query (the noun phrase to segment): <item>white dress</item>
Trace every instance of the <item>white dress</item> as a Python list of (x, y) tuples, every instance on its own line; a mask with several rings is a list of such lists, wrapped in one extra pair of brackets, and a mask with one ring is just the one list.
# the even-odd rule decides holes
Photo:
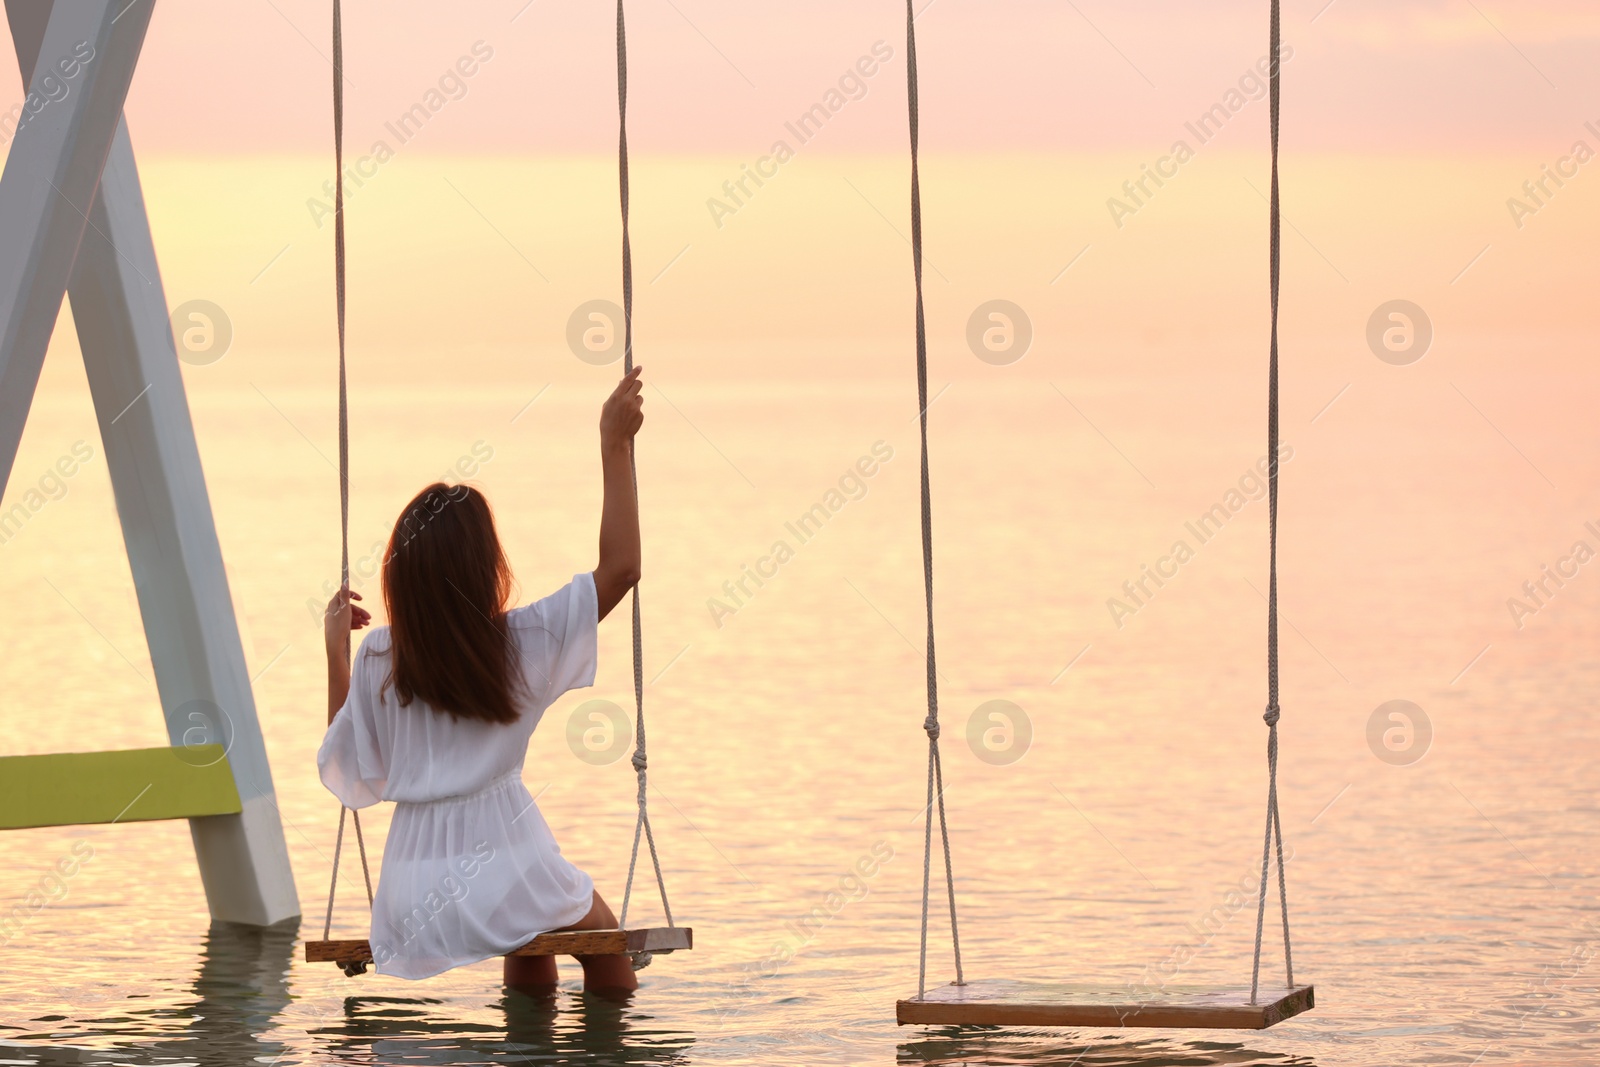
[(568, 690), (593, 685), (596, 667), (597, 597), (592, 574), (581, 574), (554, 595), (508, 612), (507, 621), (527, 684), (518, 720), (508, 725), (451, 717), (418, 700), (400, 707), (392, 686), (383, 686), (390, 672), (388, 627), (375, 627), (361, 644), (353, 666), (349, 696), (329, 728), (317, 757), (321, 781), (346, 807), (363, 808), (385, 800), (395, 804), (372, 911), (370, 941), (377, 972), (415, 980), (509, 952), (541, 933), (576, 923), (591, 909), (592, 878), (566, 860), (520, 777), (528, 743), (545, 709)]

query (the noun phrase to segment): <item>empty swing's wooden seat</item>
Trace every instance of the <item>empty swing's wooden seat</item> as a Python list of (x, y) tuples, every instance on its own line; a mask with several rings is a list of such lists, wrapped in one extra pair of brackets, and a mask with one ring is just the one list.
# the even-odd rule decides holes
[(1215, 988), (1171, 987), (1145, 995), (1131, 988), (1113, 988), (1005, 980), (983, 980), (929, 989), (924, 996), (897, 1001), (896, 1012), (898, 1024), (956, 1025), (1183, 1028), (1210, 1029), (1263, 1029), (1315, 1007), (1313, 986), (1262, 990), (1252, 1004), (1249, 988)]
[[(630, 929), (559, 931), (542, 934), (508, 955), (519, 956), (586, 955), (610, 955), (640, 952), (663, 953), (693, 949), (693, 929), (686, 927)], [(372, 963), (370, 944), (364, 939), (307, 941), (305, 945), (306, 962), (331, 962), (346, 965)]]

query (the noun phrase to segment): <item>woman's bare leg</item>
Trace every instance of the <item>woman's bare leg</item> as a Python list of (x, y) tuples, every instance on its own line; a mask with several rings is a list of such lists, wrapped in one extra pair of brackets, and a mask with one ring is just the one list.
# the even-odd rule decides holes
[[(586, 992), (605, 995), (630, 994), (638, 988), (638, 981), (629, 956), (625, 954), (580, 956), (576, 957), (584, 969), (585, 979), (584, 988)], [(618, 920), (596, 890), (590, 911), (580, 922), (565, 929), (573, 930), (616, 929)]]
[[(637, 989), (638, 981), (628, 954), (577, 956), (585, 975), (584, 991), (599, 994), (629, 994)], [(507, 955), (504, 959), (504, 981), (507, 986), (532, 996), (547, 995), (554, 992), (559, 982), (555, 956), (519, 956)], [(604, 930), (617, 928), (617, 919), (596, 890), (589, 911), (579, 922), (561, 929), (568, 930)]]
[(534, 997), (549, 995), (555, 992), (558, 984), (558, 972), (555, 958), (551, 956), (517, 956), (507, 955), (504, 959), (504, 985)]

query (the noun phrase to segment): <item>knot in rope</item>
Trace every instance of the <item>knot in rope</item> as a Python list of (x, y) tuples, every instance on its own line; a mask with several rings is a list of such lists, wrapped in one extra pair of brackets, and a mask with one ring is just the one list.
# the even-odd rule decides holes
[(1270, 728), (1275, 728), (1280, 719), (1280, 707), (1275, 703), (1268, 706), (1263, 716), (1264, 723)]
[(642, 774), (647, 771), (648, 764), (647, 755), (642, 751), (636, 749), (631, 758), (632, 765), (636, 772)]
[(923, 727), (928, 736), (931, 741), (937, 741), (940, 736), (941, 730), (939, 722), (935, 714), (930, 713), (924, 721)]

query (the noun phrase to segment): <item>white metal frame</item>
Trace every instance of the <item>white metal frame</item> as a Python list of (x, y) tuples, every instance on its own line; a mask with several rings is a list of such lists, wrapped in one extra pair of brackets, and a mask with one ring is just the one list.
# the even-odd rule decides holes
[[(200, 700), (222, 709), (224, 740), (243, 807), (243, 814), (190, 819), (196, 856), (213, 919), (266, 926), (301, 914), (287, 848), (186, 398), (132, 148), (122, 110), (155, 0), (4, 0), (24, 81), (47, 102), (22, 121), (0, 180), (0, 489), (8, 481), (62, 299), (69, 293), (160, 697), (172, 743), (185, 744), (196, 725), (186, 714)], [(41, 83), (61, 58), (83, 54), (85, 43), (94, 53), (65, 83), (66, 95), (49, 101)]]

